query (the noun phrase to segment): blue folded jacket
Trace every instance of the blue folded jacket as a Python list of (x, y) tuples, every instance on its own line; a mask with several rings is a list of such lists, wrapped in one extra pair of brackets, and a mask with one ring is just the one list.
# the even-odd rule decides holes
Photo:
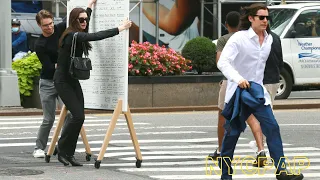
[(263, 88), (261, 85), (251, 81), (249, 81), (250, 85), (250, 88), (243, 89), (238, 86), (234, 94), (230, 100), (225, 106), (222, 112), (222, 114), (225, 118), (227, 121), (225, 125), (226, 131), (227, 129), (230, 133), (230, 128), (236, 128), (239, 132), (244, 131), (246, 127), (246, 123), (245, 122), (248, 118), (255, 110), (256, 109), (262, 106), (264, 106), (265, 101)]

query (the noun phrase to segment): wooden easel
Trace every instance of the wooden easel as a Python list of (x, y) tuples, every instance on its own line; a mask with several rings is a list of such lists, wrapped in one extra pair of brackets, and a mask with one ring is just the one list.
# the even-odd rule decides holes
[[(58, 122), (55, 129), (54, 134), (51, 141), (48, 151), (45, 157), (45, 161), (48, 163), (50, 162), (50, 158), (52, 154), (54, 155), (58, 152), (54, 152), (57, 140), (65, 120), (65, 118), (67, 114), (67, 109), (65, 105), (63, 105), (61, 110)], [(86, 160), (89, 161), (91, 160), (91, 155), (92, 155), (91, 151), (85, 131), (83, 125), (80, 132), (80, 134), (82, 139), (85, 146), (86, 156)]]
[(99, 154), (98, 157), (95, 162), (94, 166), (98, 169), (100, 168), (101, 161), (103, 158), (110, 140), (116, 124), (120, 114), (124, 114), (126, 119), (127, 125), (130, 133), (131, 139), (132, 140), (136, 155), (136, 167), (140, 169), (142, 161), (142, 157), (141, 153), (136, 134), (134, 127), (130, 110), (129, 105), (127, 107), (127, 112), (123, 112), (122, 109), (122, 100), (118, 100), (118, 102), (114, 111), (108, 128)]

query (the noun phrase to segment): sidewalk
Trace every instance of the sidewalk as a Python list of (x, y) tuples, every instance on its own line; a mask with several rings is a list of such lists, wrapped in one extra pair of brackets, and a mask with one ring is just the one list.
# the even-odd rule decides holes
[[(274, 105), (274, 109), (276, 110), (285, 109), (315, 109), (320, 108), (320, 99), (288, 99), (286, 100), (276, 100)], [(214, 106), (190, 106), (168, 107), (162, 107), (140, 108), (132, 108), (131, 111), (133, 113), (145, 113), (162, 112), (195, 111), (209, 111), (218, 110), (217, 105), (212, 105)], [(29, 108), (17, 107), (0, 107), (0, 116), (25, 116), (38, 115), (42, 115), (42, 110), (40, 109)], [(98, 114), (107, 113), (111, 114), (113, 112), (109, 110), (98, 110), (86, 109), (85, 112), (87, 114)], [(57, 110), (57, 114), (61, 113)]]

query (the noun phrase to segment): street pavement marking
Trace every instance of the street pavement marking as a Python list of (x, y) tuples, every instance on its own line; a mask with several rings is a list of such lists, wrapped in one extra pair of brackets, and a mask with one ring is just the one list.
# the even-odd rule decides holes
[[(189, 180), (193, 179), (197, 180), (204, 179), (219, 179), (222, 177), (215, 175), (211, 175), (213, 176), (207, 175), (152, 175), (148, 177), (157, 179), (168, 180)], [(236, 179), (260, 179), (271, 178), (275, 178), (275, 175), (273, 174), (265, 174), (263, 175), (234, 175), (233, 178)], [(320, 173), (303, 173), (304, 177), (308, 177), (313, 178), (320, 177)], [(202, 173), (205, 174), (205, 173), (206, 172)]]
[[(17, 122), (11, 121), (5, 122), (1, 122), (0, 120), (0, 125), (19, 125), (34, 124), (39, 124), (39, 125), (43, 122), (41, 121), (31, 121)], [(107, 119), (101, 120), (102, 119), (98, 120), (87, 120), (86, 122), (86, 119), (84, 124), (96, 122), (108, 122), (108, 124), (111, 120), (112, 119)], [(125, 120), (123, 119), (119, 119), (118, 122), (125, 122)], [(54, 125), (55, 124), (59, 121), (54, 121)]]
[[(190, 151), (180, 151), (182, 150), (176, 151), (146, 151), (142, 150), (142, 152), (141, 150), (142, 156), (149, 155), (173, 155), (196, 154), (201, 154), (205, 155), (202, 157), (206, 157), (208, 154), (213, 152), (212, 148), (211, 150), (205, 150), (207, 151), (200, 150)], [(318, 153), (314, 153), (309, 151), (319, 151), (320, 150), (318, 148), (308, 147), (305, 148), (284, 148), (284, 151), (286, 152), (299, 151), (307, 151), (311, 152), (307, 154), (310, 155), (315, 155), (320, 156), (320, 152)], [(113, 152), (111, 153), (106, 153), (104, 157), (114, 157), (128, 155), (135, 155), (135, 152)], [(237, 153), (252, 153), (252, 149), (250, 148), (246, 149), (239, 149), (235, 151), (235, 156), (238, 156)], [(294, 155), (299, 156), (307, 156), (306, 153), (293, 153)], [(291, 156), (292, 153), (285, 153), (286, 157), (287, 156)], [(248, 155), (246, 155), (241, 155), (241, 157), (244, 157)], [(157, 157), (161, 158), (163, 156), (157, 156)], [(150, 157), (151, 159), (151, 156), (147, 156)], [(161, 147), (158, 148), (161, 149)], [(99, 155), (97, 154), (96, 154), (97, 156)]]
[[(169, 131), (164, 132), (145, 132), (137, 133), (135, 134), (140, 136), (145, 135), (165, 135), (182, 134), (192, 134), (190, 133), (197, 134), (205, 134), (208, 132), (198, 131)], [(0, 141), (11, 140), (21, 140), (34, 139), (34, 140), (38, 137), (34, 136), (32, 137), (23, 137), (5, 138), (0, 138)], [(87, 134), (87, 137), (103, 137), (105, 136), (105, 132), (104, 134), (96, 134), (90, 135), (92, 134)], [(129, 133), (113, 133), (112, 136), (128, 136), (131, 134)], [(51, 137), (53, 136), (49, 136), (49, 139), (53, 138)]]
[[(171, 146), (140, 146), (140, 149), (143, 150), (143, 149), (148, 150), (156, 150), (163, 149), (161, 150), (170, 149), (206, 149), (206, 148), (210, 149), (214, 149), (218, 147), (218, 145), (178, 145), (173, 145)], [(107, 150), (110, 151), (129, 150), (134, 150), (134, 147), (130, 146), (131, 147), (108, 147)], [(245, 147), (247, 148), (251, 145), (247, 144), (237, 144), (237, 147)], [(85, 148), (78, 148), (77, 147), (76, 152), (85, 152)], [(100, 147), (98, 148), (91, 148), (91, 152), (100, 151)], [(283, 146), (291, 146), (291, 144), (283, 143)], [(312, 148), (304, 147), (311, 150), (317, 149), (319, 148), (315, 148), (311, 147)], [(302, 148), (289, 148), (292, 149), (296, 149), (300, 150)], [(237, 149), (236, 152), (238, 151)], [(265, 147), (267, 147), (266, 145)]]
[[(0, 117), (0, 121), (24, 121), (29, 122), (25, 120), (41, 120), (42, 122), (43, 118), (44, 117), (16, 117), (12, 118), (4, 117)], [(95, 119), (98, 117), (91, 116), (87, 116), (84, 118), (89, 119)], [(56, 116), (55, 119), (58, 120), (59, 118), (59, 116)]]
[[(21, 126), (19, 127), (0, 127), (0, 130), (6, 130), (21, 129), (39, 129), (39, 126)], [(103, 124), (84, 124), (84, 127), (102, 126), (109, 126), (109, 124), (105, 123)], [(136, 125), (148, 125), (151, 123), (134, 123), (134, 127)], [(118, 123), (115, 125), (120, 126), (127, 126), (127, 123)], [(53, 128), (57, 127), (54, 124)], [(127, 127), (126, 129), (128, 129)]]
[[(162, 156), (143, 156), (143, 160), (154, 160), (171, 159), (204, 159), (205, 157), (206, 156), (196, 155), (176, 156), (173, 156), (166, 155)], [(288, 157), (308, 157), (306, 158), (313, 156), (320, 156), (320, 152), (315, 152), (317, 153), (311, 152), (309, 153), (285, 153), (285, 156)], [(127, 157), (125, 158), (120, 158), (118, 159), (130, 161), (135, 160), (135, 157)], [(236, 154), (233, 156), (242, 157), (246, 157), (249, 155), (241, 154)]]
[[(206, 167), (205, 161), (203, 165), (204, 166), (192, 167), (173, 167), (167, 168), (163, 167), (149, 168), (118, 168), (117, 170), (121, 171), (132, 172), (171, 172), (175, 171), (186, 172), (203, 172), (210, 171), (210, 166)], [(260, 173), (266, 172), (267, 173), (271, 173), (276, 171), (275, 167), (274, 166), (270, 167), (269, 165), (267, 170), (263, 168), (258, 168), (251, 166), (250, 166), (251, 164), (253, 162), (248, 163), (250, 164), (248, 167), (246, 167), (248, 171), (249, 170), (256, 170), (257, 172), (260, 171)], [(233, 167), (233, 170), (239, 170), (236, 173), (240, 170), (246, 171), (239, 165)], [(315, 170), (320, 169), (320, 166), (311, 166), (307, 168), (310, 170)], [(213, 163), (211, 164), (212, 170), (219, 170), (220, 172), (220, 168), (213, 165)], [(267, 172), (270, 171), (272, 172)]]
[[(185, 143), (210, 142), (217, 141), (217, 138), (199, 138), (195, 139), (151, 139), (153, 140), (147, 139), (148, 140), (140, 139), (138, 140), (139, 144), (150, 143), (158, 143), (162, 142), (169, 143), (176, 143), (180, 142)], [(0, 147), (5, 147), (24, 146), (35, 146), (35, 142), (31, 142), (33, 143), (0, 143)], [(111, 139), (110, 144), (132, 144), (132, 140), (112, 140)], [(89, 141), (89, 145), (97, 144), (101, 145), (103, 143), (102, 139), (101, 141)], [(83, 142), (81, 140), (76, 143), (78, 144), (83, 144)], [(241, 140), (246, 139), (244, 138), (238, 138)], [(47, 145), (50, 145), (50, 142), (48, 142)]]
[[(162, 166), (171, 166), (178, 167), (176, 166), (187, 165), (182, 167), (190, 167), (190, 165), (205, 165), (206, 163), (206, 162), (205, 158), (201, 158), (193, 161), (143, 161), (142, 164), (142, 168), (155, 167)], [(119, 163), (104, 163), (104, 161), (102, 161), (101, 167), (126, 167), (130, 168), (133, 167), (133, 163), (132, 162), (128, 163), (129, 162)], [(320, 162), (320, 158), (311, 158), (310, 161), (311, 164), (310, 167), (314, 167), (315, 166), (311, 163), (318, 163)], [(88, 166), (92, 166), (95, 164), (84, 164), (84, 165)], [(106, 162), (108, 162), (108, 160), (106, 157)], [(132, 169), (136, 169), (138, 168), (134, 168)], [(241, 163), (241, 161), (238, 162)], [(158, 167), (160, 168), (162, 167)], [(291, 160), (292, 162), (292, 159)]]

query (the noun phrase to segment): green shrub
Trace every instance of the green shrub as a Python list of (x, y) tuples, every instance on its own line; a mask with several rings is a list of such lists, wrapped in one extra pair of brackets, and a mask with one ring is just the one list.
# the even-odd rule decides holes
[(17, 70), (20, 95), (23, 96), (31, 96), (33, 88), (33, 82), (35, 77), (39, 77), (42, 66), (35, 52), (31, 53), (29, 52), (28, 54), (21, 59), (17, 60), (12, 63), (12, 67), (16, 72)]
[(209, 38), (203, 37), (199, 37), (189, 40), (182, 50), (182, 56), (187, 59), (191, 60), (192, 67), (197, 70), (199, 74), (200, 74), (205, 71), (212, 71), (216, 69), (217, 69), (216, 64), (216, 47), (214, 43)]

